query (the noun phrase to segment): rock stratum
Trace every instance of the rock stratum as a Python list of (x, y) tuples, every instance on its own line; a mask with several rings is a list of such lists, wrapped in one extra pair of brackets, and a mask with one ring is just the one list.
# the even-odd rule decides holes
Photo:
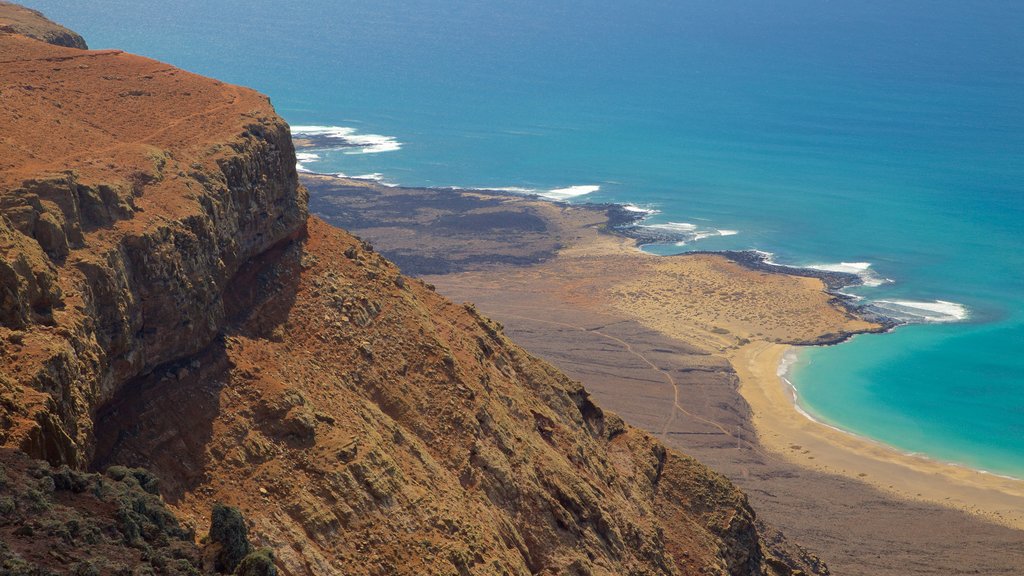
[(7, 1), (0, 0), (0, 33), (12, 33), (19, 34), (40, 40), (55, 45), (83, 49), (88, 49), (85, 40), (78, 34), (49, 20), (41, 13)]
[(770, 547), (761, 536), (746, 497), (726, 479), (596, 406), (583, 386), (523, 351), (470, 305), (456, 305), (400, 271), (358, 238), (308, 216), (306, 191), (298, 183), (289, 130), (265, 96), (123, 52), (65, 48), (60, 27), (33, 20), (30, 29), (5, 24), (26, 16), (18, 6), (0, 5), (0, 434), (0, 570), (14, 574), (196, 574), (216, 571), (210, 544), (195, 539), (209, 530), (211, 511), (221, 502), (241, 509), (252, 544), (271, 548), (279, 574), (575, 574), (784, 575), (827, 570), (774, 535)]

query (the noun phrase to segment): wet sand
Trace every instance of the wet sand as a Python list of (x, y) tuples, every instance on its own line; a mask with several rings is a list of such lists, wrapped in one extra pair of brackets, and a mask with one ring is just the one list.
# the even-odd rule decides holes
[(854, 476), (899, 497), (938, 503), (957, 508), (1014, 528), (1024, 530), (1024, 482), (900, 452), (883, 444), (845, 432), (810, 419), (795, 408), (791, 390), (776, 372), (788, 346), (757, 342), (730, 353), (729, 358), (739, 377), (742, 395), (751, 407), (759, 439), (763, 445), (799, 464), (824, 472)]
[[(558, 205), (535, 199), (500, 196), (502, 212), (540, 215), (559, 236), (544, 243), (544, 233), (534, 234), (531, 262), (514, 263), (484, 254), (489, 246), (514, 251), (517, 241), (515, 227), (487, 226), (462, 231), (475, 239), (471, 247), (462, 247), (448, 274), (422, 276), (451, 298), (475, 302), (480, 310), (500, 321), (514, 340), (583, 382), (603, 406), (660, 436), (667, 444), (695, 456), (730, 477), (748, 493), (760, 517), (830, 563), (835, 574), (942, 574), (953, 573), (1016, 574), (1024, 563), (1024, 532), (1020, 531), (1023, 500), (1020, 483), (911, 457), (807, 420), (795, 410), (776, 371), (786, 346), (834, 340), (837, 335), (876, 328), (870, 323), (852, 316), (826, 293), (821, 280), (751, 270), (718, 255), (655, 257), (636, 250), (633, 241), (603, 232), (601, 210)], [(347, 225), (342, 216), (332, 221), (370, 239), (386, 256), (394, 246), (412, 256), (418, 249), (442, 260), (451, 243), (442, 229), (436, 246), (431, 243), (432, 220), (460, 218), (458, 191), (446, 200), (430, 192), (431, 211), (414, 232), (394, 233), (394, 227)], [(331, 203), (315, 204), (318, 194), (333, 194), (340, 206), (346, 193), (321, 182), (313, 192), (314, 210), (330, 209)], [(415, 202), (416, 192), (403, 189), (403, 203)], [(364, 202), (375, 204), (364, 192)]]

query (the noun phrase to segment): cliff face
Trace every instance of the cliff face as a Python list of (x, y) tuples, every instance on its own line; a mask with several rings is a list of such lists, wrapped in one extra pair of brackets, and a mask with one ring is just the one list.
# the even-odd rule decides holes
[(288, 128), (274, 113), (267, 99), (254, 92), (202, 78), (154, 61), (117, 52), (89, 52), (52, 46), (14, 34), (0, 35), (0, 81), (5, 87), (0, 106), (0, 241), (6, 256), (0, 267), (0, 319), (10, 332), (4, 351), (14, 368), (3, 381), (7, 409), (4, 443), (53, 462), (85, 466), (90, 456), (91, 412), (129, 380), (166, 362), (197, 352), (225, 327), (223, 290), (241, 264), (301, 230), (306, 218), (304, 190), (298, 189)]
[[(0, 213), (0, 355), (0, 462), (23, 471), (25, 455), (75, 467), (145, 466), (161, 478), (160, 493), (188, 526), (201, 533), (216, 501), (240, 506), (255, 541), (273, 547), (282, 574), (791, 574), (791, 569), (764, 547), (745, 497), (723, 478), (596, 407), (582, 386), (519, 349), (470, 306), (455, 305), (400, 271), (351, 235), (307, 217), (305, 192), (297, 184), (289, 131), (262, 95), (119, 52), (83, 52), (0, 32)], [(93, 505), (75, 500), (67, 504), (85, 511)]]
[(52, 44), (72, 48), (87, 49), (87, 45), (82, 37), (76, 33), (47, 19), (39, 12), (8, 2), (0, 0), (0, 32), (14, 33), (37, 39)]

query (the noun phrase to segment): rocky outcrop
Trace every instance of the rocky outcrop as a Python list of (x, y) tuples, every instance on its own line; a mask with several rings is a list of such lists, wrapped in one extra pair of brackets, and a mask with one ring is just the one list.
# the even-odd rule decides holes
[[(13, 399), (6, 418), (21, 421), (5, 430), (4, 443), (55, 463), (84, 466), (90, 457), (91, 413), (127, 381), (162, 364), (198, 352), (226, 327), (222, 293), (241, 264), (301, 231), (306, 218), (305, 193), (297, 184), (289, 132), (262, 95), (184, 73), (153, 61), (113, 52), (85, 52), (46, 45), (18, 36), (0, 36), (3, 53), (22, 56), (3, 67), (4, 84), (18, 86), (5, 92), (2, 145), (6, 164), (0, 192), (0, 248), (7, 256), (0, 270), (0, 321), (15, 334), (5, 342), (4, 352), (18, 368), (10, 377), (25, 390), (44, 391), (46, 397), (34, 397), (34, 391)], [(38, 130), (40, 121), (68, 127), (51, 131)], [(161, 109), (164, 118), (152, 118)]]
[(15, 4), (0, 0), (0, 33), (5, 32), (19, 34), (59, 46), (81, 49), (87, 49), (86, 43), (80, 35), (45, 18), (40, 12)]
[[(252, 549), (260, 548), (245, 570), (267, 571), (273, 561), (282, 574), (717, 574), (729, 576), (794, 573), (762, 540), (746, 498), (725, 479), (596, 406), (582, 386), (520, 349), (470, 305), (455, 305), (409, 277), (356, 238), (308, 216), (287, 128), (263, 96), (133, 55), (59, 48), (17, 35), (0, 35), (4, 97), (0, 102), (0, 247), (5, 259), (0, 271), (0, 448), (16, 459), (43, 458), (63, 470), (122, 470), (144, 466), (160, 478), (159, 492), (186, 528), (172, 536), (207, 531), (211, 510), (221, 503), (241, 509)], [(31, 552), (40, 543), (15, 540), (9, 549)], [(67, 562), (53, 562), (53, 571), (68, 571)], [(157, 485), (135, 475), (143, 490)], [(38, 538), (13, 531), (10, 538)]]

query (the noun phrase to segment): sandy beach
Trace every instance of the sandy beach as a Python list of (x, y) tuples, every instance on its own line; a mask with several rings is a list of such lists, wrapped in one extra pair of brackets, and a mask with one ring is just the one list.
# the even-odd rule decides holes
[(754, 342), (732, 352), (729, 358), (739, 377), (741, 393), (751, 407), (759, 439), (763, 445), (799, 464), (820, 471), (854, 477), (903, 498), (927, 501), (954, 507), (1017, 529), (1024, 529), (1024, 482), (901, 452), (888, 446), (812, 420), (796, 409), (791, 389), (778, 374), (778, 368), (788, 347), (784, 345)]
[[(452, 299), (474, 302), (482, 312), (502, 322), (512, 339), (584, 383), (602, 405), (724, 473), (745, 490), (762, 518), (829, 563), (837, 574), (944, 574), (949, 566), (967, 564), (986, 574), (1014, 574), (1024, 562), (1024, 483), (909, 455), (809, 420), (797, 410), (777, 370), (783, 355), (791, 346), (831, 342), (846, 335), (883, 328), (848, 311), (817, 278), (753, 270), (716, 253), (661, 257), (638, 251), (633, 240), (606, 232), (603, 208), (557, 204), (539, 199), (490, 193), (387, 188), (339, 179), (309, 178), (313, 211), (373, 242), (384, 254), (418, 267), (422, 277)], [(425, 273), (441, 264), (446, 274)], [(414, 209), (421, 200), (430, 210)]]
[[(634, 263), (619, 262), (599, 270), (600, 241), (585, 249), (587, 268), (595, 272), (593, 285), (587, 285), (587, 296), (622, 311), (648, 327), (727, 358), (738, 377), (740, 393), (750, 406), (760, 444), (797, 464), (823, 472), (842, 475), (865, 482), (897, 496), (951, 506), (1016, 529), (1024, 529), (1024, 482), (901, 452), (884, 444), (850, 434), (809, 418), (794, 405), (792, 391), (777, 373), (784, 354), (793, 344), (805, 344), (878, 328), (869, 322), (852, 317), (832, 302), (820, 280), (751, 271), (714, 255), (655, 257), (640, 253), (610, 257), (611, 261), (634, 259)], [(644, 271), (617, 280), (615, 270)], [(569, 269), (570, 254), (562, 254), (563, 262), (550, 265)], [(619, 243), (613, 243), (608, 253), (618, 253)], [(578, 292), (583, 284), (576, 279)]]

